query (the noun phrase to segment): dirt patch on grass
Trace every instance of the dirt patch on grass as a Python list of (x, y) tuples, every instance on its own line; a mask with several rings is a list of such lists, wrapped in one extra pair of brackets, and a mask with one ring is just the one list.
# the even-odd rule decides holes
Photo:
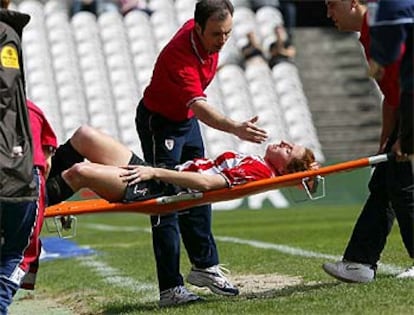
[[(37, 292), (37, 294), (27, 291), (19, 290), (18, 294), (15, 299), (10, 309), (10, 315), (34, 314), (51, 315), (90, 315), (88, 304), (93, 300), (97, 299), (93, 291), (89, 293), (86, 289), (80, 293), (68, 294), (57, 297), (53, 297), (49, 296), (43, 292)], [(264, 298), (274, 295), (276, 291), (292, 286), (303, 284), (303, 279), (300, 277), (295, 277), (274, 273), (270, 274), (262, 274), (232, 275), (228, 277), (231, 282), (238, 287), (240, 291), (240, 295), (246, 298)], [(212, 293), (206, 288), (198, 288), (190, 285), (192, 291), (204, 291), (209, 294)]]
[(301, 277), (295, 277), (274, 273), (272, 274), (263, 274), (237, 275), (229, 277), (234, 285), (236, 285), (239, 289), (241, 294), (258, 294), (270, 291), (271, 290), (276, 290), (291, 286), (297, 285), (304, 282)]
[(34, 293), (22, 290), (19, 290), (12, 303), (9, 309), (9, 314), (12, 315), (35, 314), (50, 315), (74, 315), (76, 314), (73, 310), (66, 307), (62, 304), (56, 299), (51, 298), (42, 294), (34, 294)]
[(31, 291), (19, 290), (12, 303), (9, 309), (10, 315), (80, 315), (97, 315), (96, 311), (91, 313), (89, 304), (99, 299), (94, 291), (89, 292), (85, 289), (81, 293), (63, 294), (58, 296), (54, 295), (50, 295), (41, 290)]
[[(240, 296), (251, 297), (264, 297), (274, 295), (275, 292), (288, 287), (293, 286), (299, 285), (304, 283), (302, 277), (296, 277), (290, 276), (274, 273), (270, 274), (259, 274), (231, 275), (227, 276), (230, 282), (237, 286), (240, 292)], [(199, 288), (194, 286), (188, 285), (191, 287), (191, 291), (195, 291), (204, 292), (208, 294), (210, 293), (210, 290), (206, 288)]]

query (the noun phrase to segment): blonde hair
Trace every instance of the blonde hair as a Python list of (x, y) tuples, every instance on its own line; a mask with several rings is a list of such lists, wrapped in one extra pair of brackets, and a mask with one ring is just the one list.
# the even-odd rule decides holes
[(314, 154), (311, 149), (305, 148), (305, 151), (302, 157), (303, 158), (293, 158), (290, 162), (286, 167), (286, 172), (287, 174), (297, 172), (309, 170), (312, 168), (312, 164), (315, 162), (315, 158)]

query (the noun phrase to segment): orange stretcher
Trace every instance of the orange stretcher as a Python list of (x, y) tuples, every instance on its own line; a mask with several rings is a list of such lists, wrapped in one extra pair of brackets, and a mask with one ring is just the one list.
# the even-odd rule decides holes
[(180, 211), (192, 207), (223, 201), (241, 198), (271, 190), (303, 184), (307, 193), (310, 189), (306, 183), (311, 179), (320, 178), (324, 175), (365, 167), (379, 163), (389, 161), (390, 155), (385, 154), (353, 160), (319, 168), (320, 169), (289, 174), (273, 178), (252, 182), (242, 185), (210, 191), (189, 193), (171, 196), (165, 196), (147, 200), (128, 203), (112, 203), (102, 199), (95, 199), (76, 201), (66, 201), (46, 208), (45, 217), (70, 216), (85, 214), (92, 214), (110, 212), (129, 212), (153, 215), (163, 214)]

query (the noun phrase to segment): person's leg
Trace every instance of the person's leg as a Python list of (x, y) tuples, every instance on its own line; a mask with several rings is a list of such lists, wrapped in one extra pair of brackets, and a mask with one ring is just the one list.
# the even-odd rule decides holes
[(211, 230), (211, 205), (207, 205), (190, 209), (179, 215), (179, 224), (183, 242), (188, 254), (191, 264), (199, 268), (207, 268), (218, 264), (219, 260), (215, 242)]
[[(151, 218), (153, 249), (155, 257), (159, 288), (160, 292), (179, 286), (183, 286), (184, 282), (180, 272), (180, 244), (179, 231), (176, 213), (160, 216), (152, 216)], [(163, 133), (164, 128), (168, 128), (167, 121), (162, 122), (160, 117), (153, 114), (147, 110), (141, 102), (137, 108), (136, 123), (137, 130), (141, 143), (145, 161), (154, 164), (163, 163), (170, 166), (178, 164), (179, 158), (174, 158), (165, 147), (165, 137)], [(174, 145), (176, 154), (181, 155), (178, 151), (175, 142)]]
[(71, 16), (73, 16), (81, 11), (82, 11), (82, 1), (80, 0), (73, 0), (71, 8)]
[[(62, 174), (63, 179), (74, 192), (78, 191), (82, 188), (89, 188), (101, 197), (111, 202), (118, 202), (123, 200), (127, 183), (123, 182), (120, 176), (122, 169), (116, 166), (85, 162), (74, 164), (70, 169), (64, 171)], [(126, 161), (125, 165), (127, 165)]]
[[(209, 204), (208, 206), (204, 206), (193, 208), (183, 214), (179, 214), (179, 221), (183, 242), (186, 248), (189, 258), (193, 265), (200, 268), (206, 268), (218, 264), (219, 260), (215, 241), (211, 229), (211, 207)], [(204, 147), (198, 122), (193, 120), (187, 134), (186, 144), (183, 151), (180, 163), (196, 158), (204, 157)]]
[(84, 161), (84, 156), (81, 155), (73, 146), (70, 139), (63, 144), (58, 146), (57, 150), (52, 157), (51, 163), (51, 167), (48, 178), (52, 178), (56, 176), (61, 174), (61, 172), (69, 168), (76, 163)]
[(326, 263), (322, 266), (327, 273), (343, 281), (350, 282), (368, 282), (374, 280), (375, 276), (375, 271), (382, 251), (385, 245), (387, 237), (391, 229), (395, 215), (393, 210), (389, 205), (389, 198), (387, 190), (387, 172), (388, 164), (385, 163), (377, 165), (369, 184), (370, 194), (355, 225), (350, 239), (344, 253), (343, 260), (335, 263)]
[(400, 112), (401, 134), (400, 136), (401, 140), (401, 149), (403, 153), (410, 154), (414, 154), (414, 132), (413, 128), (414, 112), (414, 96), (413, 92), (403, 92), (401, 95), (400, 108)]
[[(183, 242), (185, 246), (190, 260), (193, 266), (188, 276), (187, 281), (192, 284), (201, 287), (207, 287), (213, 292), (217, 294), (228, 295), (236, 295), (240, 292), (228, 281), (219, 265), (219, 257), (215, 241), (211, 229), (211, 205), (208, 205), (189, 209), (189, 211), (179, 215), (179, 224)], [(183, 149), (182, 158), (181, 162), (204, 156), (204, 147), (198, 122), (194, 119), (189, 127), (187, 134), (185, 145)]]
[[(151, 220), (153, 244), (153, 248), (155, 257), (160, 294), (159, 304), (161, 307), (186, 303), (200, 300), (200, 297), (188, 291), (184, 286), (183, 276), (180, 273), (180, 233), (178, 225), (177, 213), (160, 216), (152, 216)], [(153, 165), (162, 163), (167, 167), (175, 166), (180, 160), (182, 145), (182, 136), (180, 132), (177, 133), (177, 125), (165, 119), (146, 110), (141, 101), (137, 109), (136, 122), (137, 131), (140, 138), (145, 160)]]
[[(48, 205), (52, 205), (62, 201), (72, 196), (74, 192), (73, 188), (81, 187), (82, 183), (72, 183), (73, 186), (69, 185), (62, 177), (62, 172), (72, 167), (74, 164), (79, 163), (85, 158), (92, 162), (108, 165), (123, 166), (127, 165), (132, 155), (130, 151), (127, 147), (108, 135), (94, 128), (84, 125), (77, 129), (70, 139), (63, 145), (59, 147), (52, 159), (52, 166), (49, 177), (47, 181), (47, 185)], [(80, 171), (80, 165), (72, 171)], [(107, 192), (99, 190), (106, 196)], [(114, 196), (119, 196), (117, 191)]]
[(3, 235), (5, 242), (2, 247), (0, 275), (0, 314), (7, 314), (8, 307), (12, 302), (13, 297), (19, 288), (22, 280), (27, 270), (23, 270), (20, 266), (23, 256), (24, 248), (28, 245), (28, 241), (30, 237), (30, 232), (33, 227), (35, 220), (35, 212), (27, 208), (27, 203), (24, 205), (21, 203), (10, 204), (2, 203), (3, 212), (1, 226), (3, 230)]
[(238, 289), (227, 279), (222, 267), (220, 267), (218, 254), (214, 238), (211, 229), (211, 204), (190, 209), (189, 211), (179, 215), (179, 223), (183, 241), (192, 264), (191, 270), (187, 278), (188, 282), (196, 286), (203, 287), (207, 287), (216, 294), (233, 296), (239, 293)]
[(293, 35), (293, 31), (296, 26), (296, 5), (293, 1), (289, 0), (280, 0), (280, 10), (282, 14), (284, 20), (284, 24), (287, 34), (287, 39), (285, 43), (286, 47), (292, 46), (294, 45), (293, 40), (294, 42)]
[(70, 141), (74, 149), (81, 155), (91, 162), (107, 165), (122, 166), (127, 165), (131, 157), (131, 150), (123, 144), (112, 137), (95, 128), (84, 125), (77, 129)]
[(28, 270), (28, 265), (23, 262), (23, 257), (25, 249), (29, 246), (29, 244), (35, 223), (37, 214), (37, 208), (36, 201), (31, 202), (13, 203), (0, 203), (2, 213), (1, 224), (2, 237), (4, 242), (1, 246), (0, 275), (0, 314), (7, 314), (7, 310), (12, 301), (13, 297), (19, 288), (22, 280), (25, 274)]
[(58, 147), (55, 153), (52, 157), (51, 167), (49, 175), (46, 183), (47, 199), (47, 205), (50, 206), (58, 203), (65, 200), (73, 195), (73, 192), (70, 188), (62, 178), (61, 175), (63, 171), (71, 167), (75, 164), (84, 161), (84, 157), (80, 154), (76, 150), (71, 143), (71, 138), (62, 145)]
[(344, 254), (344, 259), (347, 260), (371, 265), (375, 267), (380, 258), (380, 255), (385, 245), (387, 237), (391, 229), (395, 215), (393, 209), (390, 208), (390, 202), (389, 195), (387, 191), (387, 184), (388, 178), (387, 173), (389, 166), (387, 162), (377, 165), (369, 184), (370, 194), (358, 219), (355, 226), (350, 240)]
[(95, 128), (85, 125), (83, 125), (77, 129), (68, 141), (64, 144), (59, 146), (56, 152), (52, 158), (52, 168), (49, 175), (51, 178), (69, 168), (76, 163), (82, 162), (85, 158), (90, 161), (101, 164), (118, 166), (127, 164), (130, 158), (130, 150), (124, 145), (110, 136), (102, 132)]
[(36, 223), (31, 238), (29, 247), (25, 250), (23, 264), (28, 266), (28, 271), (25, 276), (20, 287), (29, 290), (33, 290), (35, 285), (37, 273), (39, 265), (39, 259), (41, 251), (41, 247), (40, 234), (42, 230), (44, 218), (44, 213), (46, 201), (45, 190), (45, 179), (42, 172), (36, 169), (39, 173), (39, 191), (38, 199), (36, 204), (37, 210)]
[(414, 193), (413, 172), (411, 162), (393, 162), (389, 170), (389, 188), (391, 197), (391, 201), (394, 208), (402, 239), (409, 256), (414, 259)]
[(180, 249), (179, 234), (180, 232), (177, 223), (177, 214), (175, 213), (161, 216), (151, 216), (152, 235), (153, 245), (153, 249), (156, 261), (156, 265), (159, 287), (159, 291), (161, 292), (174, 287), (184, 285), (183, 277), (180, 273)]

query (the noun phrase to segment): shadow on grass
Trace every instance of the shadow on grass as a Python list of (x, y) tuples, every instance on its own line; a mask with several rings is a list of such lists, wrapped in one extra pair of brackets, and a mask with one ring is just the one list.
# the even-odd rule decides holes
[(129, 304), (117, 305), (107, 305), (102, 315), (126, 314), (134, 312), (143, 312), (156, 311), (172, 309), (187, 308), (191, 305), (200, 304), (204, 304), (211, 301), (203, 298), (203, 300), (201, 301), (184, 304), (161, 308), (158, 306), (158, 302), (146, 302)]
[(138, 303), (119, 305), (108, 305), (102, 314), (103, 315), (126, 314), (138, 311), (152, 311), (159, 310), (157, 303), (153, 302), (148, 302), (146, 303)]
[[(243, 293), (236, 297), (227, 297), (210, 294), (201, 296), (203, 300), (196, 303), (173, 306), (161, 309), (169, 310), (168, 308), (178, 309), (176, 308), (188, 307), (191, 305), (219, 303), (229, 299), (245, 300), (262, 299), (269, 299), (281, 297), (286, 297), (299, 292), (308, 292), (314, 290), (329, 288), (337, 286), (341, 284), (340, 282), (328, 282), (326, 283), (302, 284), (290, 286), (284, 288), (274, 289), (264, 291), (256, 292)], [(146, 303), (138, 303), (119, 305), (108, 305), (102, 315), (126, 314), (139, 311), (159, 311), (160, 309), (157, 302), (148, 302)]]

